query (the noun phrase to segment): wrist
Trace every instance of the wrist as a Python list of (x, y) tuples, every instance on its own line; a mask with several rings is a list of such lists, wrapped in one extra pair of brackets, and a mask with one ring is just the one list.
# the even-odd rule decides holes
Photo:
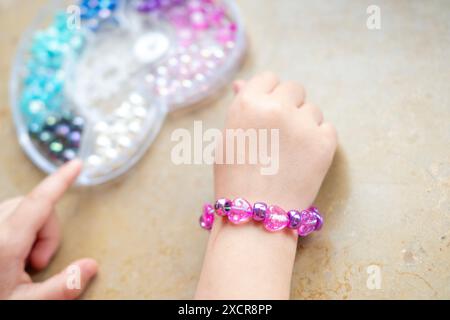
[(252, 203), (261, 201), (271, 205), (275, 204), (287, 210), (295, 208), (300, 209), (305, 209), (311, 206), (314, 200), (316, 195), (311, 192), (307, 187), (301, 189), (305, 189), (305, 191), (301, 193), (293, 192), (289, 190), (282, 185), (278, 185), (275, 189), (272, 184), (265, 185), (246, 186), (241, 182), (237, 184), (230, 181), (223, 183), (217, 181), (215, 189), (215, 199), (226, 197), (232, 200), (239, 197), (243, 198)]
[(197, 292), (196, 298), (207, 299), (289, 299), (291, 281), (296, 252), (297, 240), (298, 236), (291, 230), (273, 233), (266, 232), (263, 227), (252, 221), (238, 226), (234, 225), (226, 219), (216, 219), (211, 231), (207, 248), (204, 265)]

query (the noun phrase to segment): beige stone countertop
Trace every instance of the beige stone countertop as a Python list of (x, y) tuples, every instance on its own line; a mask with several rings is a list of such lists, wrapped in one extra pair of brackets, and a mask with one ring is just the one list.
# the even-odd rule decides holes
[[(292, 299), (450, 298), (450, 1), (376, 1), (381, 10), (381, 30), (369, 30), (366, 26), (368, 1), (277, 1), (239, 0), (239, 5), (244, 16), (250, 41), (250, 51), (239, 76), (244, 78), (268, 68), (285, 78), (302, 82), (306, 87), (308, 99), (322, 108), (327, 119), (336, 125), (340, 139), (340, 148), (316, 203), (326, 214), (326, 224), (321, 232), (299, 241), (292, 288)], [(87, 256), (97, 259), (100, 265), (100, 273), (83, 297), (88, 299), (103, 298), (191, 298), (195, 290), (208, 235), (198, 227), (198, 217), (203, 201), (212, 199), (212, 169), (207, 165), (177, 166), (170, 161), (171, 132), (178, 127), (192, 130), (194, 120), (202, 120), (207, 127), (222, 127), (226, 108), (232, 97), (229, 89), (215, 103), (187, 114), (169, 117), (156, 141), (137, 166), (123, 178), (108, 185), (89, 189), (73, 190), (64, 198), (58, 209), (64, 235), (61, 248), (48, 269), (34, 277), (42, 279), (57, 272), (76, 258)], [(25, 156), (17, 142), (9, 105), (8, 86), (11, 64), (20, 35), (27, 27), (44, 1), (0, 0), (0, 199), (26, 193), (45, 176)], [(371, 278), (379, 271), (382, 280), (380, 289), (373, 288)]]

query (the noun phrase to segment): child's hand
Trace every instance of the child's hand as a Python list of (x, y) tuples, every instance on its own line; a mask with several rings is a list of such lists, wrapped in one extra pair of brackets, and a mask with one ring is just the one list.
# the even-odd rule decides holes
[[(251, 202), (262, 201), (271, 204), (277, 204), (286, 210), (295, 209), (304, 209), (312, 204), (331, 163), (337, 144), (337, 138), (335, 128), (330, 124), (323, 121), (323, 116), (320, 109), (309, 103), (305, 103), (305, 95), (303, 87), (293, 82), (281, 82), (274, 74), (264, 73), (255, 77), (246, 83), (240, 81), (235, 83), (235, 90), (238, 94), (234, 102), (229, 109), (226, 125), (226, 129), (279, 129), (279, 157), (272, 157), (272, 161), (279, 161), (278, 166), (272, 164), (272, 168), (279, 170), (272, 175), (262, 175), (260, 169), (267, 166), (246, 164), (236, 165), (215, 165), (215, 193), (217, 198), (224, 197), (231, 198), (242, 197)], [(267, 138), (272, 144), (277, 141), (270, 141), (270, 131)], [(270, 145), (267, 149), (270, 156)]]
[[(59, 246), (59, 227), (54, 211), (56, 203), (75, 180), (81, 170), (81, 162), (76, 160), (67, 164), (46, 179), (27, 196), (9, 200), (0, 204), (0, 299), (75, 299), (81, 294), (97, 271), (97, 263), (91, 259), (84, 259), (76, 261), (66, 270), (41, 283), (33, 283), (25, 268), (28, 264), (33, 268), (39, 270), (47, 266)], [(79, 289), (76, 284), (80, 284)]]
[[(279, 151), (275, 147), (272, 162), (278, 160), (278, 166), (270, 166), (279, 169), (272, 175), (262, 175), (261, 168), (268, 165), (234, 164), (215, 164), (215, 199), (224, 197), (232, 199), (240, 196), (252, 203), (259, 201), (272, 205), (277, 205), (286, 210), (296, 209), (301, 210), (310, 206), (313, 202), (332, 161), (337, 144), (336, 131), (331, 124), (323, 122), (323, 115), (317, 107), (305, 102), (304, 90), (300, 85), (290, 82), (280, 82), (276, 76), (270, 73), (263, 73), (246, 82), (240, 81), (235, 83), (236, 98), (229, 110), (225, 129), (279, 129)], [(260, 226), (250, 222), (236, 226), (223, 219), (216, 217), (210, 237), (195, 298), (213, 299), (288, 299), (298, 236), (291, 230), (269, 233)], [(278, 141), (270, 141), (270, 134), (267, 139), (272, 145)], [(225, 138), (224, 153), (228, 142)]]

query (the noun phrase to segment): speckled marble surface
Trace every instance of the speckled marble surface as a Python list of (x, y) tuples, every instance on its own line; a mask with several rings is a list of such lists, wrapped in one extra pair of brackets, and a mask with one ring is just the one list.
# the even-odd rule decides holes
[[(262, 70), (271, 69), (284, 77), (305, 83), (309, 100), (322, 107), (326, 118), (337, 125), (341, 146), (316, 203), (326, 214), (327, 222), (322, 232), (300, 241), (293, 280), (292, 297), (297, 299), (310, 298), (350, 299), (367, 298), (450, 298), (450, 1), (376, 1), (381, 9), (381, 30), (367, 30), (366, 25), (366, 7), (374, 1), (271, 1), (239, 0), (247, 24), (251, 48), (240, 76), (245, 77)], [(76, 258), (90, 255), (99, 261), (100, 273), (83, 298), (191, 298), (194, 292), (208, 235), (198, 228), (197, 217), (203, 201), (212, 198), (212, 169), (207, 166), (174, 166), (170, 160), (170, 133), (180, 127), (192, 129), (194, 120), (203, 120), (207, 127), (221, 127), (231, 95), (229, 91), (205, 108), (187, 114), (170, 117), (155, 143), (140, 163), (124, 178), (111, 184), (93, 189), (72, 190), (58, 207), (64, 234), (61, 249), (48, 269), (34, 278), (41, 279), (55, 273)], [(0, 155), (0, 199), (25, 193), (44, 176), (27, 158), (17, 144), (9, 107), (7, 87), (11, 63), (18, 39), (44, 1), (0, 0), (0, 140), (2, 144)], [(378, 267), (382, 278), (380, 289), (370, 290), (367, 285), (369, 266)]]

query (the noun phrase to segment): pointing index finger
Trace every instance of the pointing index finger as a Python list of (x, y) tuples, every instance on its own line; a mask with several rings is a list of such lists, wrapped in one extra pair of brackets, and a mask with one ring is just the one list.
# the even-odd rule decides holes
[(52, 212), (54, 206), (75, 181), (81, 171), (82, 163), (80, 160), (74, 160), (60, 167), (57, 171), (46, 178), (27, 195), (17, 208), (15, 213), (10, 216), (10, 222), (18, 228), (14, 230), (20, 230), (27, 234), (34, 236), (45, 223)]

